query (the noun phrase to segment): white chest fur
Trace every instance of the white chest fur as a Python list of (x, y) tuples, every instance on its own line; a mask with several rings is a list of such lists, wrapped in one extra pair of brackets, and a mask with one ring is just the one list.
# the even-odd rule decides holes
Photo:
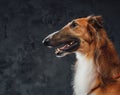
[(73, 83), (74, 93), (76, 95), (87, 95), (93, 88), (95, 84), (95, 80), (97, 76), (96, 74), (96, 70), (94, 64), (93, 65), (93, 60), (91, 59), (92, 60), (85, 58), (87, 57), (79, 53), (76, 53), (77, 61), (75, 68), (74, 81), (73, 80), (74, 85)]

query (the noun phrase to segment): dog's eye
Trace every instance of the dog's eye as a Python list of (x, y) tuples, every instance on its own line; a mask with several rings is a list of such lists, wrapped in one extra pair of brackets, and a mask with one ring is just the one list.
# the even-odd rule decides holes
[(74, 21), (73, 21), (70, 26), (71, 28), (75, 28), (78, 24)]

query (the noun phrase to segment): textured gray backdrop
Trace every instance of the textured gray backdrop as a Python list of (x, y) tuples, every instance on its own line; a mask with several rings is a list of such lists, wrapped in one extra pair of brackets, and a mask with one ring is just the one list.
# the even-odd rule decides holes
[(114, 43), (120, 55), (120, 5), (119, 0), (92, 0), (0, 0), (0, 95), (72, 95), (72, 86), (71, 88), (72, 75), (71, 64), (72, 66), (75, 60), (74, 55), (70, 55), (63, 58), (56, 58), (54, 54), (54, 50), (44, 47), (41, 42), (44, 37), (53, 32), (59, 29), (70, 21), (75, 18), (81, 17), (93, 14), (98, 15), (102, 15), (105, 23), (105, 27), (110, 38)]

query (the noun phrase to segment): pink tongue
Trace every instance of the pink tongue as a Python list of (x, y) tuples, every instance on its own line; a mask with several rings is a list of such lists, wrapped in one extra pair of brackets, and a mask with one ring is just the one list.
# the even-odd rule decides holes
[(62, 47), (58, 49), (63, 50), (69, 46), (67, 45), (62, 46), (64, 47)]

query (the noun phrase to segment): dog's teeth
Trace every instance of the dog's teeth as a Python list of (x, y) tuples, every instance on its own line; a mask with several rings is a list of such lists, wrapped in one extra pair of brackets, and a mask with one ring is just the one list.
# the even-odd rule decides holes
[(55, 53), (58, 54), (56, 53), (60, 52), (60, 50), (61, 49), (57, 48)]
[(60, 54), (62, 52), (61, 49), (57, 48), (55, 51), (55, 54)]
[(67, 44), (67, 48), (68, 47), (71, 45)]
[(72, 42), (69, 44), (72, 45), (74, 43)]
[(61, 49), (57, 48), (57, 52), (61, 51), (59, 50)]

